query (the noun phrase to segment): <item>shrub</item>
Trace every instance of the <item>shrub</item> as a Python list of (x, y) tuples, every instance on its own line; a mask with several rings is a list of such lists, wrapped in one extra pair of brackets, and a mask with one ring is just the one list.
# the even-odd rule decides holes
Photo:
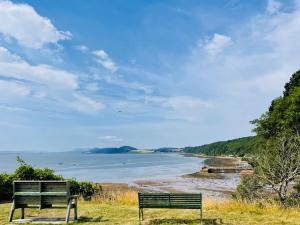
[(80, 193), (80, 187), (79, 182), (74, 179), (67, 179), (67, 180), (70, 184), (70, 191), (72, 195), (79, 195)]
[[(17, 160), (20, 165), (15, 171), (14, 174), (8, 175), (10, 174), (0, 174), (0, 200), (6, 200), (11, 198), (13, 193), (12, 184), (14, 180), (65, 180), (63, 177), (54, 173), (54, 170), (47, 168), (35, 168), (30, 165), (26, 164), (26, 162), (19, 157), (17, 157)], [(82, 195), (86, 199), (90, 199), (93, 194), (94, 194), (96, 189), (93, 183), (89, 182), (79, 182), (74, 179), (67, 179), (70, 183), (70, 188), (71, 194), (76, 195), (74, 194)]]
[(30, 165), (25, 164), (20, 166), (15, 170), (14, 176), (13, 174), (15, 180), (34, 180), (35, 176), (35, 172), (34, 168)]
[(294, 185), (293, 189), (294, 187), (295, 193), (295, 197), (300, 198), (300, 180)]
[(35, 168), (34, 171), (34, 180), (63, 180), (63, 177), (59, 175), (55, 175), (54, 172), (54, 170), (47, 168)]
[(247, 201), (252, 201), (258, 199), (262, 199), (264, 196), (265, 195), (264, 186), (261, 182), (261, 181), (257, 176), (253, 175), (245, 175), (241, 177), (241, 181), (237, 188), (237, 191), (235, 195), (233, 196), (236, 198)]
[(85, 182), (81, 182), (79, 183), (80, 189), (80, 193), (85, 200), (90, 200), (92, 195), (95, 193), (95, 189), (93, 183), (89, 182), (87, 182), (83, 181)]
[(0, 174), (0, 201), (3, 200), (10, 199), (12, 196), (12, 188), (13, 176), (8, 174)]

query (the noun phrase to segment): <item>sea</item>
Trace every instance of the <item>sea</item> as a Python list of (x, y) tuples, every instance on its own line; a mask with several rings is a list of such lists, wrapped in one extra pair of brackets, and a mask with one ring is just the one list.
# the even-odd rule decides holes
[(46, 167), (54, 170), (57, 175), (62, 175), (66, 178), (74, 178), (79, 181), (89, 180), (90, 181), (103, 183), (126, 183), (131, 184), (138, 180), (145, 179), (173, 178), (198, 171), (203, 165), (204, 158), (186, 157), (180, 154), (161, 153), (145, 154), (89, 154), (77, 152), (52, 152), (40, 152), (36, 153), (28, 152), (12, 153), (4, 152), (0, 153), (0, 172), (11, 173), (18, 167), (17, 156), (21, 157), (26, 163), (35, 167), (44, 168)]

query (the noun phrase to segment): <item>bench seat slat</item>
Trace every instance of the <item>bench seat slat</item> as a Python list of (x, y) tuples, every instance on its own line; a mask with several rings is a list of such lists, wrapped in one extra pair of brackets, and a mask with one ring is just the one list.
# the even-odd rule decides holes
[(178, 193), (139, 193), (138, 198), (139, 196), (139, 207), (142, 208), (169, 208), (188, 209), (201, 209), (202, 207), (202, 194)]
[(17, 196), (66, 196), (68, 195), (67, 192), (15, 192), (14, 195)]

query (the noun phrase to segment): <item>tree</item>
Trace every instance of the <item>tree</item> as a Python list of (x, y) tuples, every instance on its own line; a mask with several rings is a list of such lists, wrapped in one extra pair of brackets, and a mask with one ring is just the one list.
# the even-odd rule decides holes
[(294, 87), (289, 93), (289, 95), (277, 98), (278, 99), (273, 100), (268, 112), (264, 114), (258, 119), (251, 122), (257, 126), (254, 130), (258, 136), (262, 137), (267, 140), (272, 139), (277, 136), (287, 135), (295, 135), (300, 136), (300, 87)]
[[(291, 197), (291, 185), (296, 177), (300, 175), (300, 70), (293, 74), (289, 82), (285, 85), (285, 89), (283, 95), (273, 100), (267, 112), (258, 119), (251, 122), (256, 126), (254, 130), (259, 138), (259, 150), (255, 159), (254, 177), (259, 178), (265, 186), (265, 190), (271, 189), (276, 193), (281, 203), (285, 205), (288, 198)], [(255, 182), (248, 181), (245, 185), (252, 187)]]
[(272, 138), (283, 133), (295, 134), (299, 135), (300, 131), (300, 70), (292, 75), (289, 82), (285, 84), (285, 88), (282, 96), (273, 100), (267, 112), (263, 114), (260, 118), (251, 122), (257, 126), (254, 130), (258, 135), (267, 139)]
[(290, 185), (300, 173), (300, 140), (298, 136), (293, 136), (291, 137), (284, 137), (278, 138), (272, 142), (270, 142), (267, 146), (258, 156), (257, 161), (258, 165), (257, 170), (257, 176), (261, 178), (262, 182), (266, 184), (277, 194), (280, 201), (284, 206), (289, 196), (289, 189)]

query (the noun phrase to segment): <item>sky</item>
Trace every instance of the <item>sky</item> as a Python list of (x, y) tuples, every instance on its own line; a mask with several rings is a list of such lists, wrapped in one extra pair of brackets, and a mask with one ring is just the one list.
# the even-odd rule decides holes
[(75, 0), (69, 1), (47, 0), (27, 0), (17, 1), (0, 0), (0, 150), (11, 151), (17, 150), (36, 151), (61, 151), (81, 148), (118, 146), (129, 145), (140, 148), (175, 147), (193, 146), (251, 135), (253, 127), (249, 122), (263, 114), (270, 104), (271, 100), (281, 95), (285, 84), (293, 73), (300, 68), (300, 0), (277, 1), (273, 0), (215, 0), (209, 1), (187, 0), (153, 0), (149, 1), (133, 0), (129, 1), (117, 0)]

